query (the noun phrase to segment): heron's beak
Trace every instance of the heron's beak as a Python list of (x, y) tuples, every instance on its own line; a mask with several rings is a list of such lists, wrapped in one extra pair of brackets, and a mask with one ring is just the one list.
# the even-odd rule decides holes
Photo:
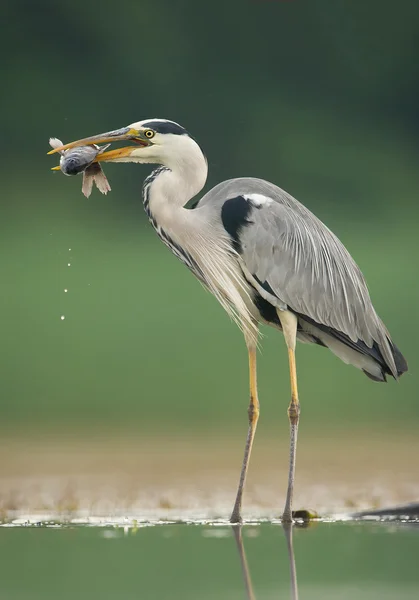
[[(148, 146), (149, 144), (147, 140), (142, 137), (141, 131), (130, 127), (125, 127), (120, 129), (108, 132), (74, 141), (49, 151), (48, 154), (52, 154), (77, 147), (82, 146), (107, 143), (128, 140), (134, 141), (141, 146)], [(131, 146), (103, 153), (98, 155), (95, 161), (102, 161), (113, 160), (116, 158), (121, 158), (129, 155), (136, 148)]]
[[(117, 149), (108, 151), (97, 155), (94, 162), (109, 162), (113, 161), (117, 159), (122, 159), (125, 157), (130, 156), (133, 151), (136, 150), (136, 146), (128, 146)], [(148, 145), (147, 143), (136, 142), (144, 147)]]

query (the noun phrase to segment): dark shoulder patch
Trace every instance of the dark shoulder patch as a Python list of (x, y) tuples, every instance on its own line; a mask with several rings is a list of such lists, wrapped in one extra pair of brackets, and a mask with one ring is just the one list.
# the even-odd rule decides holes
[(143, 123), (143, 127), (148, 127), (153, 130), (157, 133), (165, 134), (188, 135), (186, 129), (174, 122), (155, 119), (154, 121), (153, 119)]
[(241, 249), (240, 233), (243, 227), (244, 227), (251, 223), (248, 218), (252, 209), (251, 204), (242, 196), (237, 196), (237, 197), (226, 200), (222, 207), (221, 214), (222, 222), (225, 229), (229, 234), (233, 241), (233, 246), (238, 253), (241, 253), (242, 247)]

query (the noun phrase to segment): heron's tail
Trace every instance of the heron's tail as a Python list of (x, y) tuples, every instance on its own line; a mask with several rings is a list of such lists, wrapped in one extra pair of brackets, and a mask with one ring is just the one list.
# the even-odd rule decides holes
[(404, 373), (408, 371), (408, 366), (407, 362), (405, 358), (396, 345), (391, 343), (391, 345), (396, 366), (398, 376), (400, 376)]
[[(397, 347), (388, 336), (383, 336), (383, 343), (374, 342), (371, 348), (361, 340), (354, 341), (345, 334), (328, 326), (316, 322), (308, 316), (297, 314), (299, 318), (299, 325), (303, 334), (308, 335), (312, 339), (307, 340), (327, 347), (345, 363), (351, 364), (360, 369), (372, 380), (380, 382), (386, 382), (386, 376), (390, 375), (396, 379), (408, 370), (407, 361)], [(391, 355), (395, 361), (393, 366), (391, 359)]]
[[(408, 370), (408, 366), (407, 362), (405, 358), (396, 345), (390, 340), (388, 340), (393, 357), (394, 361), (397, 371), (397, 379), (404, 373)], [(392, 372), (388, 366), (380, 351), (381, 359), (383, 360), (377, 362), (381, 368), (381, 377), (377, 377), (369, 372), (365, 369), (362, 370), (369, 378), (375, 381), (384, 382), (386, 381), (386, 375), (388, 374), (394, 376)]]

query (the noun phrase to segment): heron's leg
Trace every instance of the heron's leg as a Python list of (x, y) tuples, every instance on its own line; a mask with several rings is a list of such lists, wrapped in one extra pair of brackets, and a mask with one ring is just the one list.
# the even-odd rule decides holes
[(248, 343), (249, 368), (250, 388), (250, 402), (248, 410), (249, 425), (243, 461), (237, 494), (235, 503), (230, 520), (231, 523), (242, 523), (241, 512), (242, 498), (252, 447), (259, 415), (259, 404), (257, 390), (256, 355), (256, 345), (252, 343)]
[(288, 414), (290, 425), (290, 454), (288, 484), (286, 502), (282, 519), (285, 522), (292, 522), (292, 503), (294, 484), (298, 426), (300, 411), (300, 407), (297, 386), (297, 378), (295, 356), (296, 337), (297, 327), (297, 318), (294, 313), (287, 311), (283, 311), (277, 310), (283, 331), (288, 350), (291, 390), (291, 400), (288, 409)]

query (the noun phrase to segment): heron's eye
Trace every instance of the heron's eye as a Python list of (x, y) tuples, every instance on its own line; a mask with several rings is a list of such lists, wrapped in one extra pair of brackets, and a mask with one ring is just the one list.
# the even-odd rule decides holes
[(153, 138), (155, 134), (155, 132), (153, 130), (149, 129), (147, 130), (145, 130), (144, 135), (149, 139)]

